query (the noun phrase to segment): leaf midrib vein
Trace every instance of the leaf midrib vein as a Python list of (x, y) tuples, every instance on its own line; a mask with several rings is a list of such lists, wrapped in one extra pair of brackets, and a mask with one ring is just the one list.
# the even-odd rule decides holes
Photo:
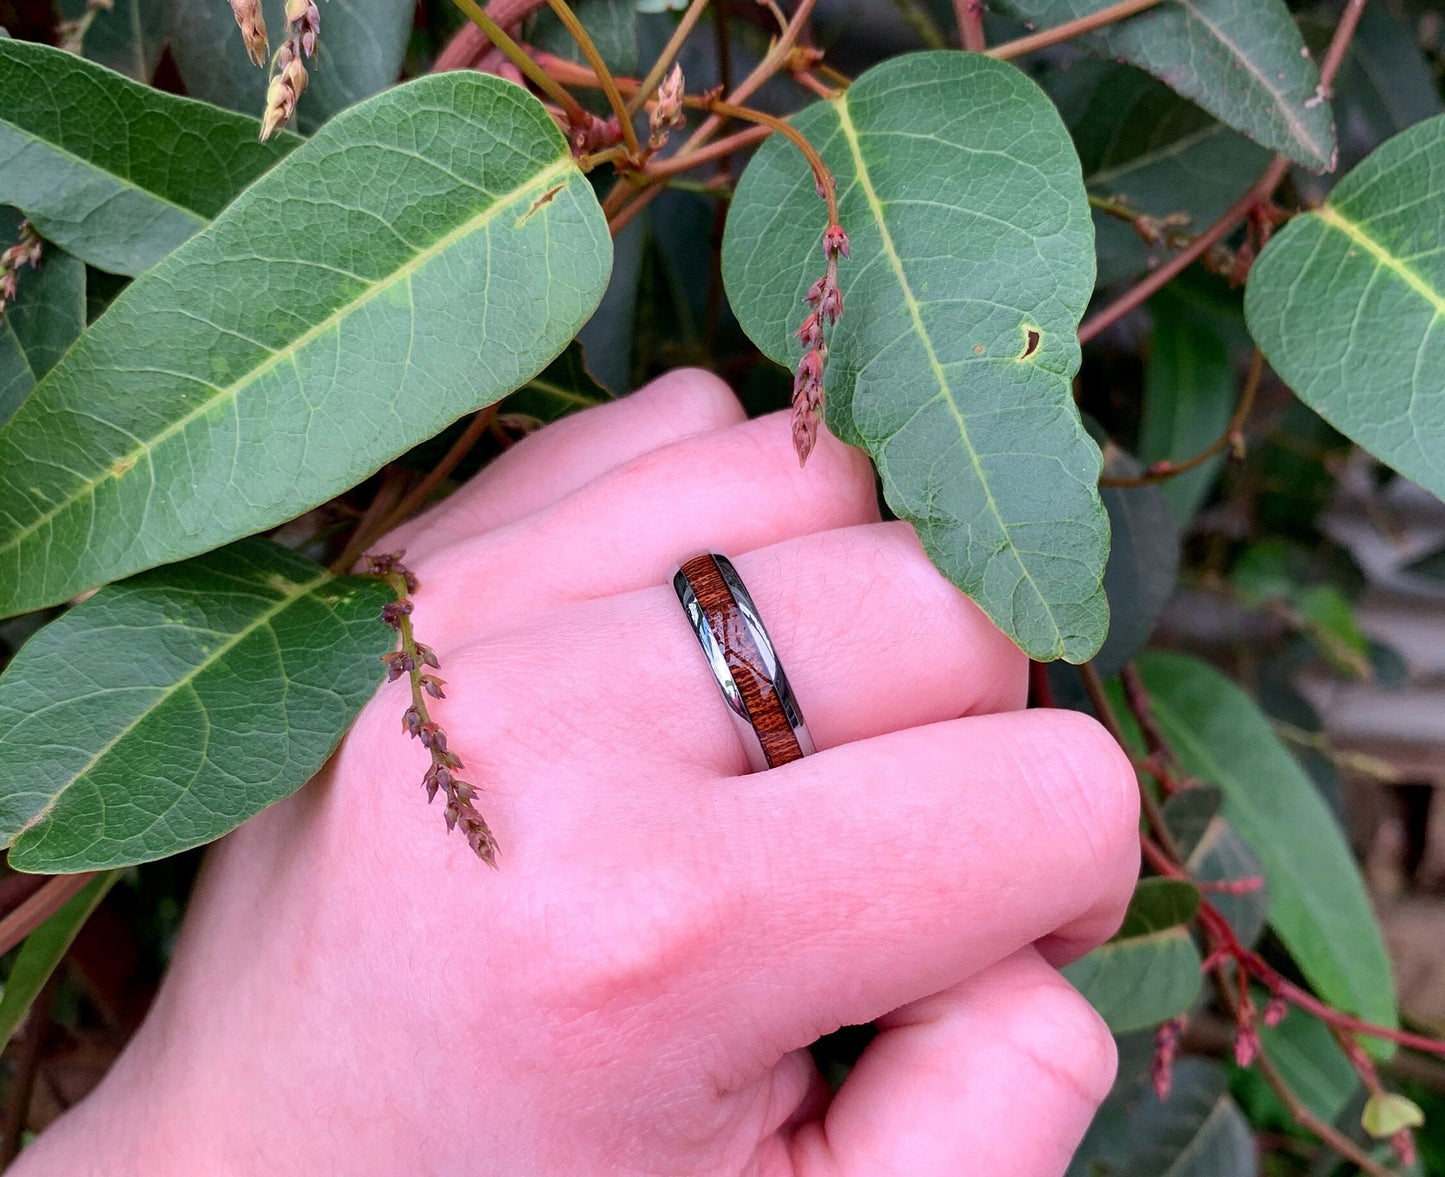
[(86, 763), (72, 774), (69, 780), (56, 791), (42, 808), (15, 832), (11, 845), (45, 818), (72, 787), (87, 776), (106, 755), (135, 730), (138, 725), (166, 704), (183, 689), (194, 689), (194, 681), (206, 670), (217, 663), (237, 645), (259, 629), (270, 625), (277, 616), (315, 590), (334, 578), (330, 572), (323, 570), (320, 575), (306, 583), (294, 586), (294, 591), (283, 596), (224, 642), (168, 687), (155, 703), (141, 711), (94, 753)]
[(898, 281), (908, 311), (939, 386), (939, 395), (955, 418), (960, 437), (984, 494), (987, 506), (998, 524), (1007, 548), (1017, 565), (1021, 576), (1028, 584), (1052, 624), (1059, 639), (1063, 636), (1051, 606), (1019, 554), (981, 465), (978, 453), (972, 442), (966, 422), (954, 398), (945, 372), (937, 356), (922, 320), (918, 301), (911, 288), (884, 216), (884, 209), (873, 187), (847, 104), (846, 92), (833, 103), (853, 160), (857, 181), (868, 202), (879, 231), (881, 244)]
[(1370, 254), (1379, 265), (1391, 271), (1432, 305), (1436, 319), (1445, 315), (1445, 296), (1435, 290), (1403, 260), (1390, 252), (1362, 230), (1357, 224), (1341, 214), (1332, 205), (1326, 204), (1315, 210), (1315, 214), (1327, 225), (1343, 234)]
[[(570, 155), (565, 155), (522, 185), (418, 252), (410, 259), (380, 281), (368, 285), (364, 290), (285, 346), (274, 351), (229, 386), (217, 389), (217, 395), (200, 400), (192, 409), (158, 432), (146, 443), (107, 463), (98, 476), (86, 478), (82, 484), (0, 546), (0, 552), (6, 552), (16, 547), (60, 514), (93, 493), (108, 478), (117, 462), (135, 463), (218, 405), (228, 400), (234, 400), (239, 391), (328, 331), (377, 294), (403, 279), (409, 280), (415, 271), (463, 237), (489, 223), (493, 218), (574, 165)], [(176, 373), (201, 382), (194, 374)]]

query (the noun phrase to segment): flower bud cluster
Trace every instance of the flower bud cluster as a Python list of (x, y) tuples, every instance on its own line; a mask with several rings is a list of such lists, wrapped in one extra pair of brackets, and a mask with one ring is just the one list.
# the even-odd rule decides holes
[(230, 0), (233, 14), (239, 29), (249, 58), (257, 66), (263, 65), (269, 49), (269, 42), (260, 0)]
[(369, 554), (365, 559), (368, 572), (385, 580), (398, 592), (398, 598), (382, 608), (382, 619), (399, 634), (400, 648), (382, 656), (389, 683), (408, 676), (413, 699), (402, 715), (402, 729), (429, 751), (431, 762), (421, 781), (430, 804), (439, 791), (446, 797), (444, 816), (448, 832), (460, 827), (472, 851), (490, 865), (496, 866), (497, 842), (474, 803), (478, 790), (455, 774), (465, 767), (459, 756), (449, 749), (446, 731), (430, 716), (424, 696), (442, 700), (445, 681), (421, 668), (440, 669), (438, 657), (432, 647), (416, 641), (411, 622), (414, 605), (407, 595), (420, 587), (416, 578), (402, 562), (403, 552)]
[(319, 34), (319, 12), (315, 0), (287, 0), (285, 12), (287, 21), (286, 38), (274, 58), (275, 72), (268, 88), (260, 135), (263, 142), (293, 117), (296, 105), (308, 82), (308, 74), (302, 59), (314, 55)]
[(685, 119), (683, 111), (684, 81), (681, 67), (675, 64), (658, 87), (655, 101), (649, 113), (649, 137), (647, 146), (650, 152), (656, 152), (664, 146), (671, 130), (684, 125)]
[(28, 220), (21, 220), (18, 241), (0, 253), (0, 315), (3, 315), (5, 306), (16, 298), (18, 286), (18, 270), (26, 265), (33, 269), (38, 268), (41, 257), (43, 245), (42, 239)]
[(830, 224), (824, 234), (823, 246), (826, 262), (825, 272), (810, 288), (803, 301), (811, 308), (796, 333), (804, 349), (795, 374), (792, 399), (792, 429), (794, 445), (801, 465), (805, 464), (815, 444), (824, 395), (823, 380), (828, 356), (825, 329), (836, 323), (843, 313), (843, 300), (837, 277), (838, 259), (849, 257), (849, 241), (841, 225)]

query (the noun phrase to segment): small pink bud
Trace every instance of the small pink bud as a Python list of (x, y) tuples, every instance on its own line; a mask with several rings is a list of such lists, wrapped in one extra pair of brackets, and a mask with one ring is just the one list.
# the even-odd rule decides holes
[(1287, 1012), (1287, 1006), (1284, 998), (1280, 993), (1276, 993), (1271, 996), (1262, 1013), (1262, 1020), (1266, 1026), (1274, 1027), (1284, 1020)]
[(830, 259), (840, 256), (846, 259), (850, 256), (850, 249), (848, 237), (841, 225), (833, 224), (825, 230), (823, 245), (825, 256)]
[(1258, 1035), (1253, 1023), (1240, 1026), (1235, 1039), (1234, 1052), (1236, 1064), (1243, 1068), (1249, 1067), (1258, 1055), (1260, 1047)]

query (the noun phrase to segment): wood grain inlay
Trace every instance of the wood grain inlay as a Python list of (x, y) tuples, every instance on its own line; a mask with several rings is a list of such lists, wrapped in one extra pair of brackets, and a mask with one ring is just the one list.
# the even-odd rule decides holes
[(804, 754), (771, 681), (766, 675), (762, 656), (720, 571), (711, 555), (703, 554), (682, 564), (682, 571), (690, 584), (713, 632), (725, 655), (730, 674), (741, 695), (770, 767), (775, 767), (802, 758)]

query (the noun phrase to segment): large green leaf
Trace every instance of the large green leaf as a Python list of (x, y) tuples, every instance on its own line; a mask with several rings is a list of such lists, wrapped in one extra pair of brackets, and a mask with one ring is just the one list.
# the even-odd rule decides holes
[(1227, 1072), (1211, 1060), (1185, 1058), (1175, 1063), (1169, 1098), (1160, 1102), (1148, 1088), (1146, 1076), (1123, 1076), (1101, 1108), (1074, 1157), (1066, 1177), (1252, 1177), (1259, 1172), (1259, 1158), (1249, 1124), (1229, 1095)]
[(0, 1050), (8, 1043), (87, 920), (117, 880), (121, 872), (114, 870), (102, 873), (89, 881), (58, 910), (28, 936), (17, 954), (0, 995)]
[[(319, 5), (321, 29), (316, 56), (306, 62), (310, 80), (297, 106), (296, 124), (301, 131), (310, 132), (339, 111), (386, 88), (398, 79), (416, 6), (409, 0), (327, 0)], [(230, 6), (213, 0), (170, 0), (167, 9), (170, 47), (189, 94), (208, 102), (250, 115), (258, 121), (264, 105), (269, 75), (248, 59)], [(263, 0), (261, 5), (274, 50), (285, 32), (284, 0)]]
[(300, 141), (293, 135), (281, 135), (264, 145), (256, 140), (256, 122), (150, 88), (58, 49), (0, 38), (0, 92), (7, 96), (0, 118), (0, 202), (20, 207), (44, 237), (98, 268), (132, 276), (145, 270), (205, 225), (249, 183), (281, 159)]
[[(878, 466), (889, 505), (915, 525), (933, 561), (1033, 658), (1083, 660), (1097, 651), (1108, 623), (1102, 580), (1108, 525), (1097, 491), (1100, 451), (1084, 432), (1069, 387), (1080, 362), (1076, 328), (1093, 284), (1092, 232), (1077, 157), (1054, 107), (1035, 85), (1014, 68), (976, 55), (936, 52), (900, 56), (871, 69), (835, 100), (814, 104), (793, 119), (838, 177), (841, 222), (851, 238), (852, 256), (839, 267), (846, 313), (831, 332), (827, 384), (828, 420), (835, 433), (864, 445)], [(819, 245), (825, 218), (809, 170), (794, 147), (777, 136), (758, 151), (737, 188), (723, 245), (723, 274), (732, 305), (744, 329), (771, 359), (796, 364), (801, 300), (824, 266)]]
[[(1270, 152), (1238, 134), (1143, 71), (1117, 64), (1083, 60), (1047, 75), (1046, 86), (1063, 113), (1080, 156), (1086, 188), (1092, 196), (1123, 202), (1134, 212), (1160, 218), (1174, 214), (1187, 214), (1189, 221), (1180, 231), (1195, 233), (1215, 220), (1255, 181), (1270, 159)], [(1165, 246), (1147, 247), (1132, 225), (1098, 210), (1094, 214), (1100, 286), (1130, 280), (1168, 255)]]
[(1161, 730), (1189, 774), (1219, 787), (1225, 795), (1224, 816), (1260, 858), (1268, 884), (1268, 920), (1311, 984), (1327, 1001), (1377, 1022), (1394, 1025), (1396, 1013), (1389, 960), (1357, 867), (1339, 827), (1307, 776), (1276, 738), (1266, 718), (1238, 687), (1206, 664), (1179, 654), (1152, 652), (1138, 661)]
[[(18, 297), (0, 312), (0, 425), (5, 422), (85, 327), (86, 285), (84, 264), (53, 245), (45, 244), (39, 269), (23, 268), (18, 274)], [(17, 240), (21, 218), (16, 210), (0, 207), (0, 243), (7, 245)]]
[(27, 871), (74, 872), (148, 861), (211, 841), (301, 785), (319, 768), (382, 678), (379, 658), (395, 641), (379, 614), (390, 592), (374, 579), (336, 577), (301, 556), (263, 540), (249, 539), (219, 551), (106, 587), (44, 628), (23, 647), (0, 678), (0, 844), (10, 844), (9, 864)]
[[(139, 81), (149, 83), (154, 76), (165, 42), (165, 0), (112, 0), (110, 7), (98, 7), (85, 34), (82, 49), (84, 57)], [(59, 6), (68, 19), (82, 18), (89, 7), (88, 0), (60, 0)]]
[[(1139, 440), (1140, 457), (1150, 463), (1162, 460), (1181, 462), (1206, 449), (1221, 437), (1233, 413), (1235, 398), (1235, 375), (1224, 336), (1215, 325), (1167, 289), (1149, 303), (1154, 323)], [(1222, 452), (1195, 468), (1159, 484), (1170, 513), (1178, 526), (1185, 527), (1206, 499), (1225, 461)]]
[(1201, 959), (1187, 925), (1198, 910), (1200, 895), (1190, 883), (1172, 879), (1148, 878), (1140, 880), (1119, 931), (1111, 940), (1063, 969), (1065, 977), (1086, 997), (1115, 1034), (1152, 1028), (1192, 1007), (1201, 987)]
[[(1153, 9), (1109, 25), (1079, 41), (1102, 56), (1135, 64), (1255, 141), (1316, 171), (1330, 168), (1336, 150), (1331, 106), (1318, 95), (1319, 75), (1284, 0), (1167, 0)], [(994, 8), (1047, 28), (1107, 7), (1115, 0), (998, 0)]]
[(523, 383), (562, 350), (595, 305), (607, 280), (610, 245), (600, 207), (543, 106), (519, 87), (487, 74), (454, 73), (417, 80), (346, 111), (230, 206), (214, 223), (125, 290), (38, 386), (0, 435), (0, 614), (29, 610), (146, 567), (185, 557), (286, 520), (351, 486), (390, 459)]
[(1335, 187), (1322, 207), (1297, 217), (1277, 233), (1252, 267), (1246, 292), (1246, 315), (1250, 330), (1277, 372), (1311, 408), (1365, 449), (1437, 495), (1445, 496), (1445, 235), (1445, 118), (1444, 114), (1421, 123), (1384, 143)]

